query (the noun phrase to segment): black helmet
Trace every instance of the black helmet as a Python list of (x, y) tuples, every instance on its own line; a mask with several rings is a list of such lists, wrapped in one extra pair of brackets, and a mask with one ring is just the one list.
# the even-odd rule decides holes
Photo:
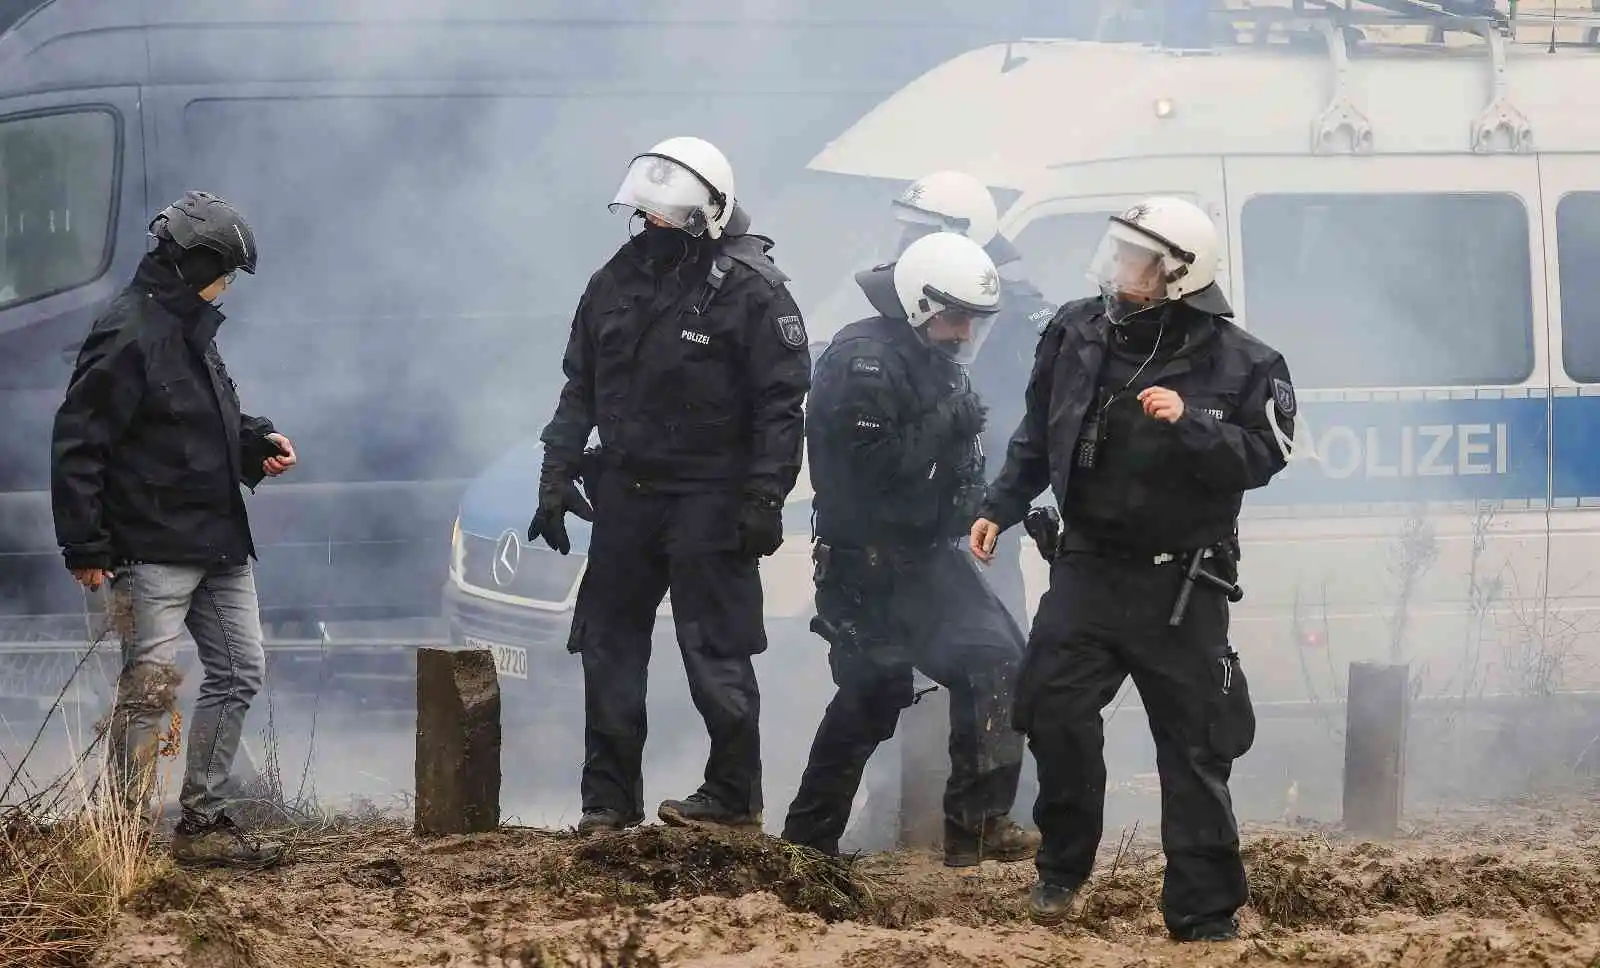
[(226, 273), (239, 269), (254, 275), (257, 261), (256, 241), (252, 230), (241, 214), (228, 202), (208, 192), (190, 190), (182, 198), (168, 206), (151, 221), (148, 232), (157, 239), (170, 240), (185, 251), (200, 247), (220, 255)]

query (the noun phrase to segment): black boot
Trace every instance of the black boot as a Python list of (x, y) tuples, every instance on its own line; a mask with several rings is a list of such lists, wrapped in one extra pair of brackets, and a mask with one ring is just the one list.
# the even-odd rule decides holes
[(757, 832), (762, 831), (763, 821), (760, 813), (751, 814), (730, 809), (703, 793), (697, 792), (682, 800), (666, 800), (658, 808), (658, 817), (669, 826), (700, 828), (726, 828)]
[(1040, 925), (1050, 927), (1060, 925), (1075, 913), (1078, 890), (1053, 884), (1041, 880), (1036, 882), (1030, 893), (1029, 904), (1029, 913), (1031, 920)]
[(617, 832), (638, 825), (642, 819), (638, 817), (626, 818), (618, 811), (606, 809), (585, 811), (577, 826), (577, 833), (582, 836), (605, 832)]
[(1235, 917), (1208, 921), (1170, 932), (1172, 939), (1181, 942), (1218, 942), (1234, 940), (1238, 938), (1238, 923)]

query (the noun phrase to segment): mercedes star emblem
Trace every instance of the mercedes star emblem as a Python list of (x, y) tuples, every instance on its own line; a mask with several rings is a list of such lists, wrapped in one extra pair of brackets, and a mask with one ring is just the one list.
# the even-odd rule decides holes
[(517, 533), (512, 530), (508, 530), (501, 535), (496, 544), (492, 564), (492, 577), (496, 585), (503, 588), (513, 582), (520, 562), (521, 546)]

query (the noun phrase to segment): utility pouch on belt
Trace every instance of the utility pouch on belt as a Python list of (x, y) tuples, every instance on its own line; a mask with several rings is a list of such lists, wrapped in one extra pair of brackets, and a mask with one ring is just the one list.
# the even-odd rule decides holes
[(1037, 506), (1030, 509), (1025, 516), (1023, 524), (1026, 532), (1034, 542), (1042, 558), (1049, 564), (1059, 557), (1062, 522), (1059, 514), (1054, 507)]

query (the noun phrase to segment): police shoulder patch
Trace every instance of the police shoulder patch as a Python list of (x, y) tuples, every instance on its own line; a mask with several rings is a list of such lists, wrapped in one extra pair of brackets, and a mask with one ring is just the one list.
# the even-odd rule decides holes
[(858, 356), (852, 358), (850, 362), (850, 374), (876, 377), (882, 375), (882, 361), (875, 357)]
[(799, 315), (786, 315), (775, 317), (775, 325), (780, 339), (785, 346), (792, 350), (799, 350), (807, 345), (807, 334), (802, 320)]
[(1286, 417), (1295, 417), (1297, 404), (1294, 389), (1288, 381), (1274, 377), (1272, 381), (1273, 398), (1276, 408)]

